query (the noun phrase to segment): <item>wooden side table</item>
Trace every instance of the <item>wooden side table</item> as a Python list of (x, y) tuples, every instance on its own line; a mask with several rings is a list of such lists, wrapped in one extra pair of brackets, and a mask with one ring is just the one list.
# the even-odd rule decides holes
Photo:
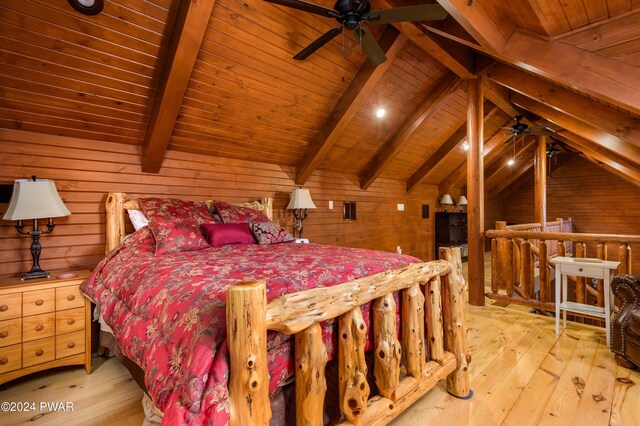
[(61, 366), (81, 364), (85, 366), (87, 374), (91, 374), (91, 302), (80, 293), (80, 285), (91, 273), (87, 270), (53, 272), (51, 278), (22, 281), (18, 278), (0, 279), (0, 384), (31, 373)]
[[(557, 257), (551, 261), (555, 264), (556, 272), (555, 284), (556, 324), (556, 335), (559, 335), (560, 312), (563, 311), (563, 328), (566, 328), (566, 320), (567, 312), (572, 312), (605, 319), (607, 345), (610, 346), (610, 330), (612, 302), (613, 299), (610, 288), (610, 284), (614, 274), (610, 271), (615, 271), (621, 262), (614, 261), (608, 261), (596, 259), (592, 259), (561, 257)], [(604, 284), (604, 307), (600, 307), (567, 301), (567, 276), (572, 275), (591, 278), (602, 279)]]

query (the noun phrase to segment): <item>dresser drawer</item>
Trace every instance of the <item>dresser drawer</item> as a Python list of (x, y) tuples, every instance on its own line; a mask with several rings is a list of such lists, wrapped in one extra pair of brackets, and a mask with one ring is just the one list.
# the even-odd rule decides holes
[(10, 294), (6, 294), (0, 295), (0, 320), (10, 319), (17, 318), (21, 317), (22, 313), (22, 293), (12, 293)]
[(84, 296), (81, 294), (79, 285), (71, 285), (73, 286), (60, 287), (56, 288), (56, 309), (57, 311), (80, 307), (83, 307), (85, 302)]
[(21, 368), (22, 345), (18, 344), (14, 345), (0, 348), (0, 374), (19, 369)]
[(21, 343), (22, 322), (22, 318), (17, 318), (9, 320), (0, 321), (0, 347), (18, 344)]
[(41, 314), (23, 318), (23, 325), (22, 329), (23, 335), (23, 341), (25, 342), (54, 336), (55, 332), (55, 315), (54, 311), (49, 313)]
[(58, 359), (85, 352), (85, 331), (77, 331), (75, 332), (56, 336), (56, 358)]
[(53, 288), (47, 289), (24, 292), (22, 301), (23, 307), (23, 316), (35, 315), (55, 311), (55, 289)]
[(55, 358), (55, 338), (53, 337), (23, 343), (22, 353), (23, 355), (23, 368), (54, 360)]
[(56, 312), (56, 334), (62, 334), (85, 329), (85, 308), (83, 307)]

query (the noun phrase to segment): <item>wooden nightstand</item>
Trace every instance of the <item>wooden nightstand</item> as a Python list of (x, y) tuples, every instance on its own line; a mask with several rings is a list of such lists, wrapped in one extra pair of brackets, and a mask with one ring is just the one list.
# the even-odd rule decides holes
[[(22, 281), (18, 278), (0, 279), (0, 384), (31, 373), (61, 366), (82, 364), (86, 367), (87, 374), (91, 374), (91, 302), (80, 293), (80, 285), (91, 273), (87, 270), (52, 272), (52, 278)], [(54, 278), (64, 272), (71, 272), (78, 275), (70, 278)]]

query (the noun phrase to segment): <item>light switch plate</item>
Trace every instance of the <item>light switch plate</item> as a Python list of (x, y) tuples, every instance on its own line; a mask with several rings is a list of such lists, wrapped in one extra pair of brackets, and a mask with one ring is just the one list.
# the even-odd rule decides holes
[(400, 211), (404, 211), (404, 204), (399, 204), (401, 203), (397, 204), (397, 210)]
[(327, 208), (332, 209), (334, 208), (333, 201), (329, 201), (329, 207)]

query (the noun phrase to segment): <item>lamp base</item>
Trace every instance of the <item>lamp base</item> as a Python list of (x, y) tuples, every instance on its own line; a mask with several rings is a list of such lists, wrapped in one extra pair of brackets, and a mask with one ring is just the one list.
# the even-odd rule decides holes
[(50, 273), (41, 269), (33, 270), (33, 269), (23, 275), (22, 275), (21, 279), (22, 281), (34, 279), (39, 279), (48, 278), (50, 277)]

